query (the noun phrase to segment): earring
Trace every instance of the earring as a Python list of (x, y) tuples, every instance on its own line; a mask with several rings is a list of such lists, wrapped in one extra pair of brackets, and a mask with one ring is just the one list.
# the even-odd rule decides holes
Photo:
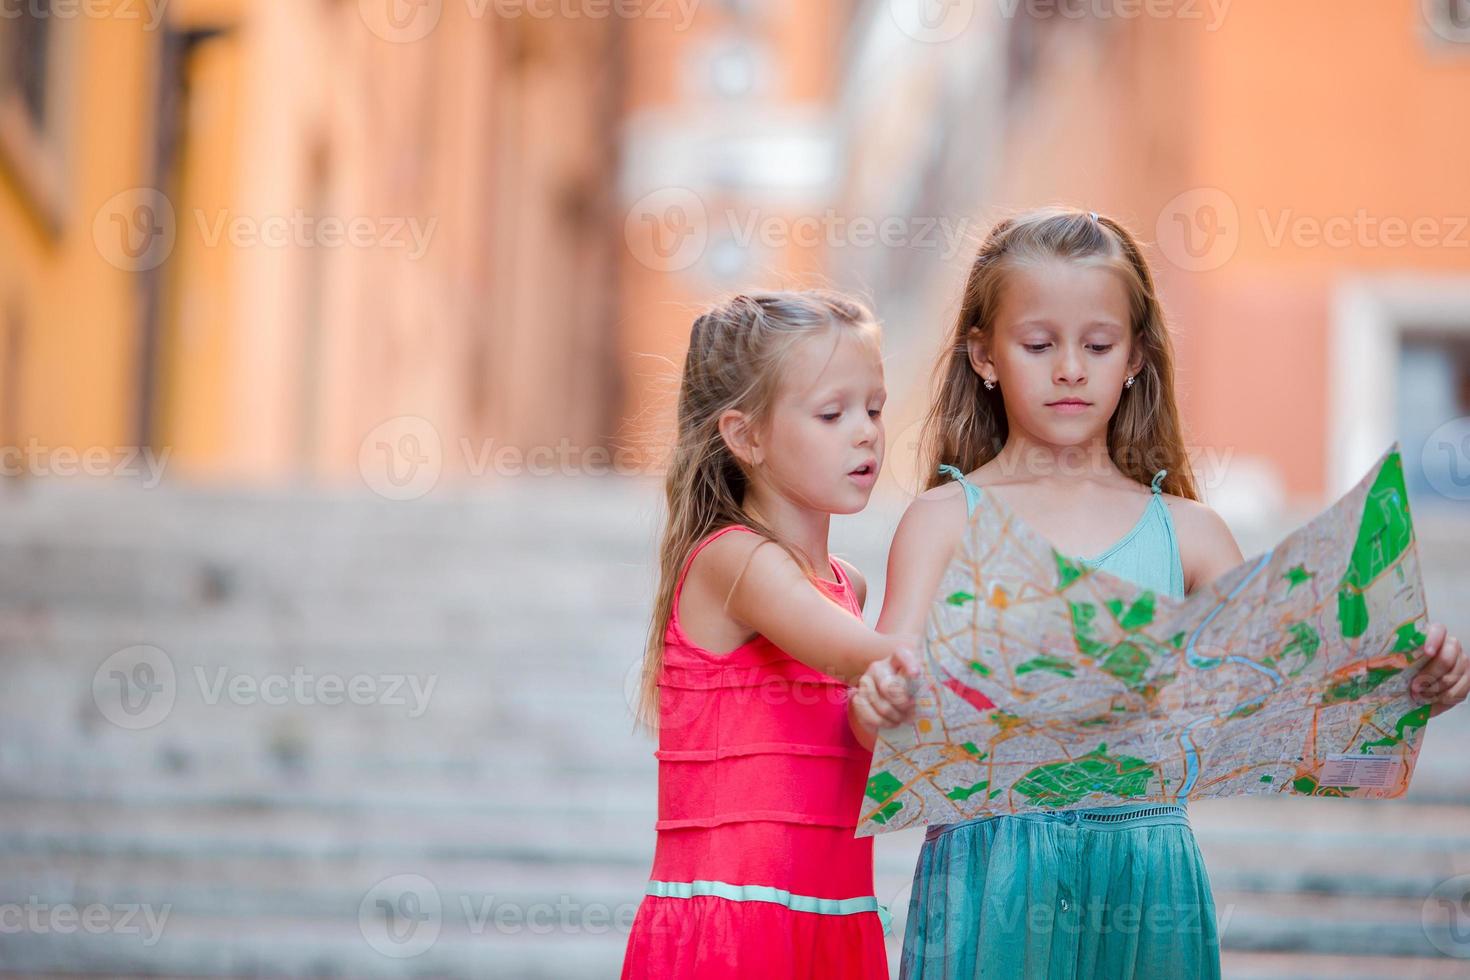
[(984, 385), (987, 390), (993, 390), (996, 386), (995, 381), (988, 379), (984, 380)]
[(1125, 383), (1125, 387), (1130, 389), (1133, 385), (1135, 380), (1133, 376), (1131, 375), (1127, 377)]

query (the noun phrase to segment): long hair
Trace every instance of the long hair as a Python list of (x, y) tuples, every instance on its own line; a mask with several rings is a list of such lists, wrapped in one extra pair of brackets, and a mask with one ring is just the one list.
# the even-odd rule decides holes
[(732, 409), (744, 413), (754, 427), (766, 424), (789, 355), (799, 342), (836, 330), (859, 330), (876, 343), (881, 329), (870, 311), (859, 302), (825, 289), (741, 294), (703, 313), (694, 320), (679, 387), (675, 441), (664, 480), (667, 515), (659, 544), (658, 583), (643, 661), (637, 717), (651, 732), (657, 728), (658, 682), (663, 663), (664, 636), (673, 611), (675, 589), (688, 556), (703, 538), (725, 526), (742, 524), (782, 546), (811, 578), (817, 577), (805, 555), (746, 510), (744, 502), (749, 476), (718, 431), (720, 417)]
[(1173, 346), (1150, 269), (1134, 236), (1116, 220), (1069, 208), (1040, 208), (1000, 220), (990, 231), (970, 266), (958, 315), (935, 372), (939, 382), (920, 436), (921, 485), (929, 489), (944, 482), (937, 466), (948, 463), (968, 473), (998, 455), (1009, 432), (1001, 390), (986, 390), (968, 358), (968, 340), (977, 336), (990, 346), (1007, 274), (1018, 265), (1052, 259), (1079, 262), (1117, 272), (1129, 294), (1131, 343), (1143, 351), (1143, 367), (1120, 401), (1107, 427), (1107, 448), (1112, 461), (1131, 478), (1147, 485), (1158, 468), (1168, 468), (1161, 487), (1170, 494), (1200, 500), (1188, 461), (1175, 396)]

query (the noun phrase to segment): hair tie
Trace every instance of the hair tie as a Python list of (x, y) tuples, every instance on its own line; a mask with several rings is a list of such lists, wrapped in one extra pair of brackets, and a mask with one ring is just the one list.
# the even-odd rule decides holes
[(1099, 215), (1094, 211), (1089, 212), (1091, 220), (1096, 223), (1099, 222)]

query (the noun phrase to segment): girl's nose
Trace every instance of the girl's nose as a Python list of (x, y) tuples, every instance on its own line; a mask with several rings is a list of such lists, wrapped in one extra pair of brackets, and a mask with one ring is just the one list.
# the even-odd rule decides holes
[(1085, 372), (1081, 355), (1074, 351), (1067, 351), (1062, 354), (1058, 369), (1057, 382), (1075, 383), (1085, 379)]

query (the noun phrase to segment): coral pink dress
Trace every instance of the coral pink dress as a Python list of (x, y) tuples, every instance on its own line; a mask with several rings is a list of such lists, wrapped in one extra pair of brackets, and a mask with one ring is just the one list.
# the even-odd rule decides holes
[[(845, 684), (798, 662), (761, 635), (723, 655), (699, 648), (681, 630), (677, 617), (678, 600), (691, 562), (702, 548), (725, 533), (752, 530), (735, 524), (711, 535), (693, 549), (676, 586), (660, 678), (659, 793), (656, 848), (650, 884), (631, 928), (622, 979), (770, 980), (886, 980), (885, 918), (873, 893), (872, 839), (854, 837), (871, 758), (848, 728)], [(856, 617), (862, 613), (846, 573), (832, 560), (835, 582), (823, 582), (824, 591)]]

